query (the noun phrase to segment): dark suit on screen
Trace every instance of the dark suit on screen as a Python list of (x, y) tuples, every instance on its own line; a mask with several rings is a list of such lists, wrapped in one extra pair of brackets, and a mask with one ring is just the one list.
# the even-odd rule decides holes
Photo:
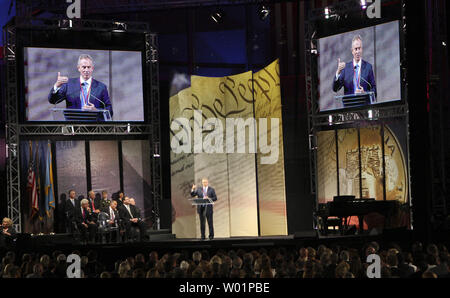
[[(57, 92), (54, 92), (53, 86), (48, 96), (48, 100), (51, 104), (55, 104), (60, 102), (64, 100), (66, 101), (66, 107), (72, 109), (81, 109), (82, 105), (80, 97), (81, 88), (80, 83), (80, 78), (70, 78), (68, 83), (63, 84)], [(98, 109), (104, 109), (109, 110), (111, 117), (113, 116), (112, 104), (111, 104), (107, 88), (105, 84), (96, 80), (92, 78), (89, 102), (94, 105)]]
[[(208, 222), (209, 232), (209, 237), (210, 239), (214, 238), (213, 215), (213, 205), (197, 205), (197, 213), (199, 214), (201, 235), (202, 239), (206, 238), (205, 237), (205, 217)], [(208, 198), (210, 198), (213, 202), (217, 201), (217, 197), (214, 188), (208, 186), (206, 194)], [(191, 192), (191, 196), (193, 197), (197, 196), (199, 198), (203, 198), (203, 186), (198, 188)]]
[[(354, 75), (355, 71), (353, 61), (350, 62), (347, 62), (345, 68), (341, 72), (337, 80), (335, 74), (333, 80), (333, 91), (335, 92), (339, 91), (343, 86), (345, 95), (355, 94), (355, 90), (353, 82)], [(371, 64), (364, 60), (361, 60), (360, 81), (360, 86), (366, 91), (374, 91), (376, 97), (377, 92), (376, 89), (376, 84), (373, 71), (373, 68)]]
[[(128, 205), (130, 209), (130, 213), (128, 210), (125, 204), (118, 208), (119, 212), (119, 215), (123, 225), (125, 226), (126, 232), (126, 238), (129, 239), (131, 238), (131, 233), (132, 233), (131, 229), (133, 226), (137, 226), (139, 228), (140, 236), (141, 241), (145, 239), (146, 228), (146, 224), (145, 223), (141, 218), (140, 210), (135, 206), (131, 205)], [(133, 223), (130, 219), (136, 218), (138, 219), (137, 223)]]

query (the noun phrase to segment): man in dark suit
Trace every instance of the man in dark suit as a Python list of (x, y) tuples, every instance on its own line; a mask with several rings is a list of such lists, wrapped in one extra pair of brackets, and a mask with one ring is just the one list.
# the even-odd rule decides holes
[(82, 242), (88, 240), (94, 243), (97, 230), (97, 226), (95, 222), (95, 218), (93, 212), (89, 206), (89, 202), (87, 199), (83, 199), (80, 204), (81, 206), (75, 209), (74, 218), (81, 235)]
[(80, 78), (70, 78), (63, 76), (61, 76), (59, 71), (58, 73), (57, 81), (49, 93), (48, 100), (51, 104), (55, 104), (65, 100), (67, 108), (76, 109), (90, 110), (105, 109), (109, 111), (112, 118), (113, 113), (112, 106), (106, 85), (92, 78), (92, 76), (94, 69), (94, 63), (93, 58), (89, 55), (84, 54), (79, 56), (77, 69), (80, 73)]
[(63, 207), (64, 209), (65, 226), (67, 231), (72, 232), (73, 232), (73, 228), (72, 223), (74, 222), (74, 218), (75, 210), (81, 208), (80, 203), (76, 198), (76, 193), (74, 190), (70, 190), (69, 193), (69, 197), (65, 202)]
[(120, 221), (120, 217), (119, 212), (117, 208), (117, 202), (113, 200), (111, 200), (109, 206), (105, 207), (102, 207), (101, 211), (107, 214), (108, 217), (106, 223), (106, 227), (109, 228), (119, 228), (119, 230), (115, 229), (108, 233), (107, 236), (108, 242), (110, 238), (111, 240), (112, 233), (117, 233), (117, 239), (119, 239)]
[(339, 91), (344, 86), (344, 95), (355, 94), (371, 91), (375, 92), (375, 99), (376, 97), (376, 84), (372, 65), (366, 61), (362, 60), (362, 55), (363, 49), (361, 36), (358, 35), (353, 38), (351, 50), (354, 59), (349, 63), (342, 62), (338, 58), (338, 67), (333, 82), (333, 91), (335, 92)]
[[(197, 212), (199, 215), (200, 221), (201, 239), (204, 240), (205, 238), (205, 216), (208, 222), (209, 232), (209, 238), (211, 241), (214, 237), (213, 216), (213, 205), (209, 204), (210, 205), (203, 204), (197, 206)], [(207, 178), (202, 178), (202, 186), (197, 188), (194, 183), (191, 190), (191, 196), (206, 199), (210, 198), (213, 202), (217, 200), (217, 197), (214, 189), (208, 186), (209, 182)]]
[(118, 212), (117, 206), (117, 202), (113, 200), (112, 199), (109, 206), (102, 209), (102, 212), (104, 212), (108, 215), (108, 219), (107, 224), (110, 226), (117, 226), (120, 219), (119, 210)]
[(146, 228), (146, 224), (141, 218), (140, 211), (134, 206), (130, 204), (130, 198), (126, 196), (123, 201), (123, 205), (119, 208), (119, 212), (120, 218), (126, 230), (126, 236), (127, 240), (131, 238), (131, 230), (132, 226), (138, 226), (140, 233), (140, 239), (142, 242), (145, 238)]
[(91, 208), (92, 212), (96, 215), (100, 212), (101, 202), (101, 198), (100, 196), (96, 196), (95, 192), (92, 189), (90, 192), (89, 190), (87, 201), (88, 199), (89, 207)]

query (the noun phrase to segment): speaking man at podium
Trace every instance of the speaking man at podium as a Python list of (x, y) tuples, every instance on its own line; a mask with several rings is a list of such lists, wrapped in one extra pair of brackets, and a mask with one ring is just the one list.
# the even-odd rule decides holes
[(100, 109), (109, 110), (111, 117), (113, 116), (112, 104), (111, 104), (107, 88), (105, 84), (94, 79), (92, 76), (94, 69), (94, 59), (89, 55), (83, 54), (79, 56), (77, 68), (80, 73), (80, 78), (70, 78), (63, 76), (58, 72), (57, 80), (50, 92), (47, 100), (52, 104), (56, 104), (64, 100), (66, 101), (66, 107), (72, 109), (78, 109), (95, 111), (95, 110)]
[(353, 56), (353, 60), (347, 63), (343, 62), (338, 57), (338, 67), (333, 82), (333, 91), (335, 92), (339, 91), (344, 86), (344, 95), (363, 93), (363, 92), (372, 91), (375, 93), (375, 99), (376, 97), (376, 85), (372, 65), (366, 61), (362, 59), (363, 48), (362, 44), (362, 40), (360, 35), (353, 36), (351, 50)]
[[(209, 238), (211, 241), (214, 237), (213, 216), (213, 205), (211, 204), (205, 205), (207, 204), (197, 205), (197, 212), (199, 215), (200, 221), (201, 239), (205, 241), (205, 216), (208, 222), (209, 232)], [(217, 200), (217, 197), (214, 189), (208, 186), (208, 179), (203, 177), (202, 182), (202, 186), (197, 187), (194, 183), (191, 190), (191, 196), (205, 199), (210, 198), (213, 202)]]

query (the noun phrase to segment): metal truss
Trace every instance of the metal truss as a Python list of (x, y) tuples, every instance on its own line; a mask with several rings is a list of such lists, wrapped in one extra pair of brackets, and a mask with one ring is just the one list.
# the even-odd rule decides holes
[[(269, 4), (277, 2), (283, 2), (283, 0), (198, 0), (172, 0), (160, 1), (138, 0), (97, 0), (93, 1), (82, 1), (82, 15), (95, 14), (106, 14), (143, 11), (148, 10), (163, 10), (181, 8), (210, 7), (238, 5), (255, 4)], [(30, 16), (33, 11), (41, 10), (61, 14), (65, 14), (67, 8), (70, 4), (66, 3), (66, 1), (58, 0), (16, 0), (17, 2), (18, 11), (22, 12), (24, 16)]]
[(115, 31), (140, 33), (149, 32), (149, 28), (148, 23), (140, 22), (130, 22), (128, 21), (120, 22), (116, 20), (100, 20), (78, 19), (76, 18), (68, 20), (66, 16), (61, 18), (45, 18), (23, 17), (16, 19), (16, 28), (33, 29), (59, 29), (85, 31), (103, 31), (110, 32)]
[(51, 135), (55, 136), (70, 135), (87, 135), (85, 136), (94, 135), (140, 135), (151, 134), (151, 125), (121, 124), (51, 124), (47, 124), (43, 125), (19, 125), (18, 133), (22, 136), (41, 135)]
[[(306, 96), (308, 116), (309, 153), (310, 169), (310, 190), (311, 194), (316, 194), (316, 180), (317, 182), (316, 173), (316, 151), (314, 126), (313, 119), (313, 115), (315, 115), (317, 110), (317, 99), (318, 95), (317, 80), (317, 60), (313, 59), (313, 55), (317, 55), (317, 46), (315, 41), (313, 38), (315, 34), (313, 25), (308, 21), (305, 26), (305, 78)], [(317, 201), (315, 206), (317, 209)]]
[(6, 131), (7, 163), (6, 162), (7, 169), (6, 173), (7, 179), (7, 196), (8, 216), (13, 222), (14, 226), (18, 232), (22, 232), (21, 219), (21, 202), (20, 179), (20, 157), (18, 127), (18, 101), (17, 78), (16, 53), (16, 26), (12, 23), (8, 23), (3, 30), (3, 40), (5, 45), (4, 50), (4, 57), (6, 64), (6, 123), (5, 127)]
[[(317, 31), (319, 29), (316, 24), (318, 20), (325, 20), (324, 7), (310, 11), (305, 28), (305, 65), (306, 97), (308, 113), (309, 152), (310, 164), (310, 184), (311, 194), (315, 195), (316, 199), (316, 209), (317, 205), (317, 133), (325, 128), (327, 129), (342, 125), (358, 125), (365, 124), (369, 125), (374, 123), (385, 122), (394, 119), (403, 119), (406, 126), (408, 119), (408, 107), (406, 102), (398, 105), (382, 106), (375, 105), (358, 109), (321, 112), (318, 104), (319, 94), (318, 68)], [(406, 31), (406, 23), (403, 0), (401, 2), (402, 9), (400, 22), (401, 29), (400, 40), (402, 52), (401, 55), (401, 78), (402, 98), (407, 98), (406, 63), (406, 49), (404, 39)], [(338, 17), (351, 13), (357, 13), (366, 14), (362, 9), (359, 1), (347, 1), (343, 2), (338, 2), (328, 7), (329, 18)]]
[[(16, 17), (15, 20), (6, 25), (3, 30), (4, 50), (6, 69), (6, 135), (7, 157), (7, 191), (8, 215), (12, 220), (18, 232), (22, 231), (21, 197), (20, 182), (20, 152), (19, 147), (21, 139), (38, 136), (100, 136), (111, 135), (116, 136), (139, 135), (145, 135), (149, 137), (150, 147), (152, 176), (153, 222), (154, 229), (160, 229), (160, 219), (159, 202), (162, 198), (160, 143), (160, 113), (158, 52), (157, 35), (149, 32), (147, 23), (135, 23), (127, 22), (123, 28), (124, 23), (105, 21), (74, 19), (69, 22), (63, 19), (59, 20)], [(121, 25), (125, 32), (138, 32), (144, 34), (146, 50), (145, 55), (146, 59), (145, 70), (150, 86), (147, 90), (146, 98), (150, 99), (148, 106), (149, 111), (148, 115), (151, 123), (147, 124), (123, 123), (117, 123), (79, 124), (75, 123), (35, 124), (19, 124), (18, 90), (16, 58), (16, 39), (21, 37), (16, 35), (16, 28), (28, 28), (48, 30), (62, 29), (63, 24), (65, 29), (100, 31), (106, 30), (111, 31), (118, 29), (116, 25)], [(28, 1), (18, 1), (23, 3)]]
[(153, 225), (153, 229), (160, 229), (160, 213), (159, 204), (163, 197), (162, 192), (162, 172), (161, 149), (160, 109), (159, 80), (159, 69), (158, 44), (157, 35), (152, 33), (145, 34), (146, 52), (146, 65), (147, 77), (150, 78), (149, 99), (150, 97), (149, 113), (148, 113), (151, 120), (151, 134), (150, 138), (151, 148), (152, 189), (153, 207), (153, 216), (154, 214)]
[(447, 176), (450, 169), (450, 158), (448, 137), (449, 133), (449, 126), (446, 118), (447, 112), (450, 108), (448, 101), (447, 87), (449, 82), (448, 75), (448, 63), (447, 48), (443, 46), (447, 39), (446, 9), (447, 1), (427, 1), (427, 25), (429, 29), (427, 36), (431, 42), (427, 46), (432, 50), (427, 60), (428, 68), (427, 81), (429, 96), (429, 128), (430, 146), (432, 153), (430, 156), (432, 183), (432, 204), (433, 222), (436, 228), (442, 225), (448, 213), (447, 201), (450, 184)]
[(406, 117), (408, 112), (406, 105), (398, 105), (400, 106), (385, 107), (375, 108), (374, 106), (358, 111), (349, 111), (335, 112), (331, 114), (323, 114), (313, 115), (312, 118), (313, 126), (316, 128), (333, 125), (354, 124), (364, 122), (369, 123), (372, 121), (383, 120)]

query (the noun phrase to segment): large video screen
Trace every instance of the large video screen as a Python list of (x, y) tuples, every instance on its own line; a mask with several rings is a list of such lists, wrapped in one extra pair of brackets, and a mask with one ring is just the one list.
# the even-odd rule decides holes
[(352, 99), (352, 95), (358, 95), (371, 93), (375, 95), (362, 105), (374, 105), (401, 100), (400, 39), (398, 20), (353, 31), (347, 32), (318, 39), (319, 95), (319, 111), (326, 111), (347, 108), (345, 99)]
[(25, 99), (25, 121), (92, 121), (139, 121), (144, 121), (144, 108), (142, 58), (142, 51), (131, 51), (53, 48), (24, 47)]

